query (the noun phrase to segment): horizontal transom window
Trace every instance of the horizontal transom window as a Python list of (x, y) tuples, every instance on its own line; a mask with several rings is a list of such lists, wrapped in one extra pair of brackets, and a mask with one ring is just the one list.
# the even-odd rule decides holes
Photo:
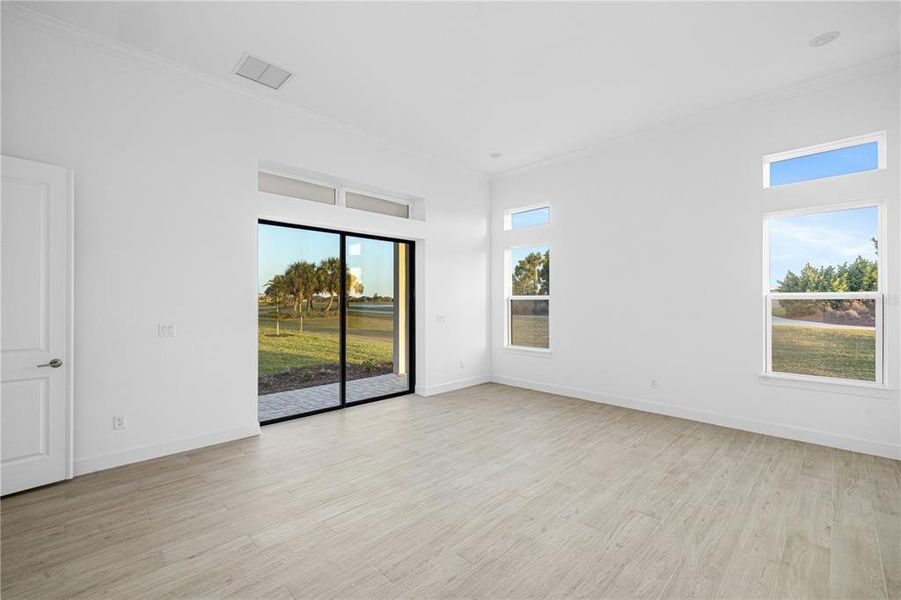
[(409, 205), (402, 202), (384, 199), (370, 195), (348, 191), (345, 194), (345, 207), (392, 216), (404, 218), (409, 218)]
[(764, 157), (764, 187), (773, 187), (795, 183), (881, 169), (885, 167), (885, 132), (880, 132), (769, 155)]
[(328, 204), (336, 205), (336, 187), (322, 185), (299, 179), (291, 178), (259, 170), (258, 177), (258, 190), (261, 191), (295, 198)]
[(505, 230), (511, 230), (539, 226), (548, 224), (550, 220), (550, 206), (533, 207), (508, 210), (505, 215)]

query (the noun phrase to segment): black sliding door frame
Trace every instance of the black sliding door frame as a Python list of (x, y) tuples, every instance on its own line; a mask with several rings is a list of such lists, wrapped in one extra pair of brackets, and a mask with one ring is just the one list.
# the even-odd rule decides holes
[[(277, 226), (339, 235), (339, 251), (340, 271), (339, 276), (341, 293), (339, 305), (339, 351), (340, 371), (339, 394), (340, 404), (295, 415), (290, 415), (260, 422), (260, 426), (291, 420), (414, 393), (416, 376), (415, 345), (415, 241), (406, 239), (373, 235), (263, 219), (258, 219), (258, 225)], [(407, 244), (408, 251), (407, 270), (408, 289), (407, 294), (408, 316), (406, 325), (407, 335), (408, 389), (379, 396), (347, 403), (347, 300), (346, 279), (347, 273), (346, 250), (346, 241), (348, 237), (369, 239), (395, 243)]]

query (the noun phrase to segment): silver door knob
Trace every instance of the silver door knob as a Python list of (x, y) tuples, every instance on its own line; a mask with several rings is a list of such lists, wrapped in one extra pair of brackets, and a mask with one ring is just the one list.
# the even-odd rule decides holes
[(62, 366), (63, 362), (61, 359), (56, 358), (51, 360), (47, 363), (46, 364), (38, 365), (39, 369), (41, 367), (45, 367), (58, 368)]

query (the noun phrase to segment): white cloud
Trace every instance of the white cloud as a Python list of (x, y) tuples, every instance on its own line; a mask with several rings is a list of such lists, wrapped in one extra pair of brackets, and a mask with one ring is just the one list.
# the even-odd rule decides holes
[(770, 224), (770, 260), (809, 262), (817, 266), (852, 261), (858, 256), (870, 257), (874, 256), (874, 247), (868, 235), (859, 229), (845, 229), (824, 224), (812, 223), (802, 224), (785, 220), (772, 220)]

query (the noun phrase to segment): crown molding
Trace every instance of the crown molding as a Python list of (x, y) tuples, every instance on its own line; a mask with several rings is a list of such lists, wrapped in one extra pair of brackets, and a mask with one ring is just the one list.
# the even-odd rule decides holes
[(0, 5), (0, 16), (5, 21), (16, 21), (47, 32), (64, 34), (79, 42), (117, 57), (124, 58), (247, 100), (264, 104), (321, 126), (333, 128), (362, 137), (383, 147), (421, 157), (437, 165), (470, 175), (486, 181), (491, 181), (584, 157), (590, 157), (611, 144), (678, 124), (688, 123), (710, 113), (760, 104), (802, 95), (893, 69), (898, 69), (901, 64), (901, 53), (896, 53), (823, 76), (803, 81), (731, 102), (702, 109), (683, 116), (654, 123), (605, 138), (582, 148), (555, 154), (527, 164), (496, 173), (483, 172), (430, 153), (419, 148), (392, 141), (369, 131), (272, 96), (267, 95), (150, 52), (27, 7), (22, 1), (3, 1)]
[(430, 153), (419, 148), (392, 141), (354, 125), (326, 116), (293, 103), (246, 88), (239, 84), (207, 73), (154, 53), (136, 47), (121, 41), (46, 14), (28, 7), (22, 2), (3, 1), (0, 5), (0, 17), (4, 21), (20, 23), (45, 32), (65, 35), (94, 49), (150, 67), (171, 75), (199, 83), (209, 88), (251, 101), (261, 103), (322, 126), (336, 129), (365, 138), (385, 148), (418, 156), (438, 165), (489, 181), (488, 174)]
[(507, 177), (585, 157), (593, 156), (606, 147), (618, 142), (667, 128), (675, 125), (689, 123), (712, 113), (749, 107), (813, 93), (834, 86), (875, 75), (901, 67), (901, 53), (895, 53), (872, 61), (860, 64), (819, 77), (798, 82), (749, 97), (695, 111), (680, 117), (665, 120), (603, 139), (588, 146), (554, 155), (517, 167), (493, 174), (490, 180), (495, 181)]

